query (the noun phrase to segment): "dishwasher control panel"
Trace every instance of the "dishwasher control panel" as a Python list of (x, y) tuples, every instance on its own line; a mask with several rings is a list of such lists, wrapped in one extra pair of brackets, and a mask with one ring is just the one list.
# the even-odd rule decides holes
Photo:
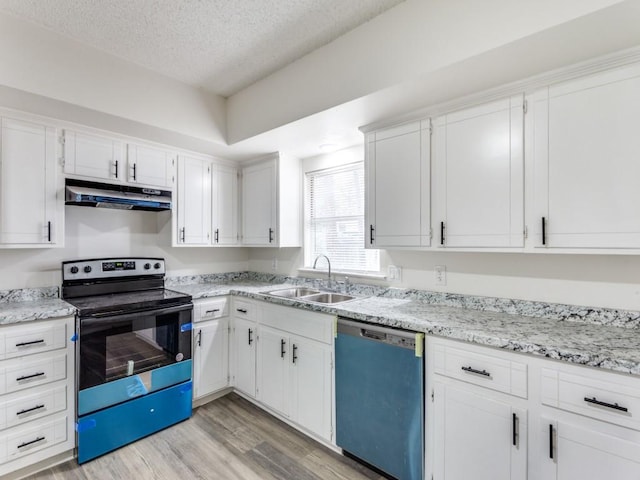
[(395, 346), (412, 349), (415, 349), (415, 337), (409, 337), (391, 334), (374, 330), (371, 330), (363, 328), (361, 331), (361, 336), (389, 344)]

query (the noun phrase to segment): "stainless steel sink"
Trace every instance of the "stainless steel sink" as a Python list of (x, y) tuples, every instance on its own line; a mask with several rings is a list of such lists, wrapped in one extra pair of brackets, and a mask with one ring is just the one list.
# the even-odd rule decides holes
[(317, 303), (328, 304), (333, 304), (340, 303), (348, 301), (355, 299), (355, 297), (348, 295), (336, 293), (318, 293), (313, 295), (308, 295), (303, 298), (303, 300)]
[(321, 293), (317, 290), (311, 289), (304, 287), (293, 287), (295, 288), (290, 288), (271, 291), (266, 293), (270, 295), (287, 298), (297, 298), (317, 294)]

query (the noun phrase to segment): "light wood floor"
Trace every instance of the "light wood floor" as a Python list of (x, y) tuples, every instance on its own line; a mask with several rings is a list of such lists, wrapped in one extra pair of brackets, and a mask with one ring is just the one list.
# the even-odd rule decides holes
[(192, 479), (225, 480), (270, 480), (274, 479), (311, 480), (354, 480), (383, 478), (352, 460), (339, 455), (296, 431), (237, 395), (231, 394), (196, 409), (191, 419), (155, 434), (80, 466), (74, 461), (65, 463), (30, 477), (30, 480), (70, 479), (87, 480), (142, 480), (146, 479), (163, 480), (188, 480)]

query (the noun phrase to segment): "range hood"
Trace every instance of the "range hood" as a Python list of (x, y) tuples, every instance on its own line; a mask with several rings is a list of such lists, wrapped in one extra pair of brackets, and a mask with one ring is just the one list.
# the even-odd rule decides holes
[(70, 179), (66, 179), (65, 205), (85, 206), (129, 210), (162, 211), (171, 209), (171, 192), (157, 189), (108, 184)]

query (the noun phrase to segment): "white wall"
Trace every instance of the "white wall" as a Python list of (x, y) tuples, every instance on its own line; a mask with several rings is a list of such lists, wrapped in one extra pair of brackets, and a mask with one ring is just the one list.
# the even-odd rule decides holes
[(245, 271), (248, 266), (248, 250), (239, 248), (176, 248), (170, 246), (171, 225), (169, 212), (122, 211), (97, 208), (66, 206), (65, 247), (60, 249), (0, 249), (0, 290), (7, 289), (61, 285), (61, 261), (112, 256), (144, 256), (165, 258), (168, 276), (239, 271)]
[(68, 38), (7, 15), (0, 14), (0, 84), (105, 113), (212, 142), (226, 143), (226, 99), (199, 90), (93, 48), (87, 47)]
[[(418, 77), (433, 73), (457, 63), (488, 52), (559, 25), (624, 2), (617, 0), (541, 0), (533, 2), (528, 0), (407, 0), (332, 42), (228, 98), (228, 142), (234, 143), (263, 132)], [(554, 52), (540, 51), (538, 56), (529, 55), (528, 62), (533, 64), (564, 49), (568, 45), (575, 45), (576, 38), (554, 45)], [(598, 35), (602, 44), (608, 40), (592, 28), (586, 36)], [(619, 26), (598, 24), (602, 31), (617, 30)], [(506, 71), (511, 67), (503, 63), (495, 66)], [(474, 81), (472, 71), (466, 80)], [(567, 63), (577, 60), (568, 58)]]

